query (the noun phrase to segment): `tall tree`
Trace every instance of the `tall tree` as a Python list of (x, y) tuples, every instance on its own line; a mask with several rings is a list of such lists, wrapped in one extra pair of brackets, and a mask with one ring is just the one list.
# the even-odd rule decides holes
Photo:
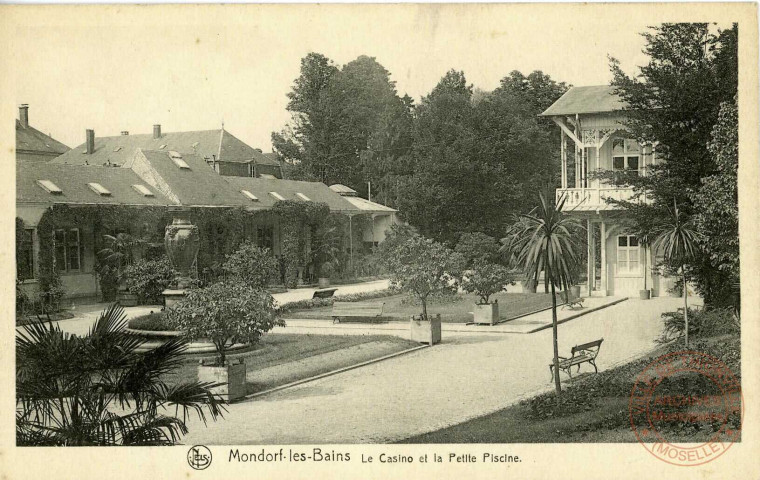
[[(451, 69), (422, 101), (415, 113), (415, 141), (412, 155), (413, 175), (406, 178), (398, 207), (404, 215), (426, 235), (453, 244), (463, 232), (480, 231), (493, 236), (500, 236), (513, 213), (523, 211), (537, 191), (549, 185), (554, 186), (559, 164), (558, 139), (553, 140), (554, 128), (545, 128), (537, 116), (546, 108), (545, 101), (538, 104), (526, 90), (518, 72), (514, 72), (502, 82), (502, 86), (492, 93), (473, 90), (462, 73)], [(538, 71), (526, 77), (536, 81), (536, 90), (543, 84), (544, 90), (554, 90), (552, 102), (564, 92), (564, 85), (554, 83)]]
[[(737, 26), (712, 34), (709, 24), (679, 24), (665, 23), (643, 34), (646, 44), (644, 51), (650, 59), (636, 76), (629, 76), (622, 70), (618, 61), (612, 58), (613, 85), (627, 104), (628, 128), (632, 136), (644, 143), (653, 143), (658, 161), (644, 176), (626, 175), (608, 180), (632, 186), (636, 195), (632, 202), (618, 202), (634, 220), (640, 233), (667, 219), (669, 206), (675, 201), (684, 215), (691, 216), (695, 213), (693, 194), (702, 188), (702, 179), (715, 173), (717, 169), (714, 155), (707, 147), (722, 104), (732, 101), (737, 92)], [(694, 282), (707, 303), (717, 303), (728, 297), (729, 275), (712, 264), (709, 251), (705, 251), (692, 258), (687, 268), (687, 277)], [(636, 202), (646, 194), (649, 203)]]
[(712, 265), (722, 271), (729, 273), (736, 282), (739, 278), (738, 196), (737, 174), (738, 170), (738, 106), (736, 97), (733, 102), (726, 102), (722, 104), (718, 120), (712, 131), (711, 140), (708, 145), (708, 150), (715, 163), (716, 171), (701, 180), (702, 186), (691, 195), (695, 208), (694, 222), (696, 230), (700, 233), (699, 241), (702, 247), (708, 254)]
[(331, 115), (331, 107), (327, 93), (331, 81), (339, 70), (327, 57), (318, 53), (309, 53), (301, 62), (300, 75), (295, 81), (291, 92), (287, 94), (289, 101), (287, 108), (292, 114), (292, 122), (280, 132), (272, 133), (273, 148), (288, 164), (293, 166), (292, 175), (302, 178), (323, 180), (326, 174), (326, 163), (331, 153), (337, 126)]
[(338, 69), (323, 55), (311, 53), (302, 60), (301, 72), (288, 96), (290, 100), (287, 108), (294, 116), (286, 128), (272, 136), (275, 150), (289, 162), (295, 165), (291, 175), (297, 178), (318, 180), (328, 184), (343, 183), (355, 189), (362, 195), (367, 195), (367, 183), (380, 178), (378, 164), (387, 163), (404, 154), (411, 144), (411, 97), (400, 98), (387, 70), (372, 57), (362, 56)]

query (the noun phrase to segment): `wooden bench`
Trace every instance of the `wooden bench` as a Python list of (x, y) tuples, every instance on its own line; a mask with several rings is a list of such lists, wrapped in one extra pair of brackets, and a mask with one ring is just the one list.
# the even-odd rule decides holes
[(583, 308), (584, 298), (582, 297), (571, 297), (568, 299), (565, 297), (562, 299), (566, 301), (562, 308), (569, 308), (573, 310), (576, 308)]
[(314, 299), (321, 298), (319, 299), (329, 298), (333, 297), (334, 294), (337, 289), (338, 288), (325, 288), (323, 289), (319, 289), (314, 291), (312, 299), (313, 298)]
[(341, 318), (354, 317), (374, 318), (382, 316), (384, 302), (334, 302), (331, 315), (334, 323), (339, 323)]
[[(559, 369), (565, 371), (572, 378), (571, 368), (576, 365), (578, 368), (576, 373), (580, 372), (580, 365), (583, 363), (590, 363), (594, 368), (596, 373), (599, 373), (595, 363), (595, 359), (599, 353), (600, 347), (604, 339), (603, 338), (598, 340), (574, 346), (571, 350), (571, 357), (559, 357)], [(554, 378), (554, 365), (553, 361), (549, 366), (551, 377)]]

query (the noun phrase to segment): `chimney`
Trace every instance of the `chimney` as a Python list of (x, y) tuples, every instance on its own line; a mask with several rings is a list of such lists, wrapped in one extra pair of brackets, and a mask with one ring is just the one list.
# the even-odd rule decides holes
[(129, 131), (121, 131), (121, 135), (124, 136), (125, 136), (129, 135)]
[(86, 154), (90, 154), (94, 153), (95, 148), (94, 143), (95, 139), (94, 130), (90, 129), (86, 129)]
[(28, 104), (22, 104), (20, 105), (19, 106), (19, 118), (21, 125), (23, 128), (27, 128), (29, 126), (28, 109)]
[(159, 124), (154, 124), (153, 127), (153, 138), (156, 139), (161, 138), (161, 125)]

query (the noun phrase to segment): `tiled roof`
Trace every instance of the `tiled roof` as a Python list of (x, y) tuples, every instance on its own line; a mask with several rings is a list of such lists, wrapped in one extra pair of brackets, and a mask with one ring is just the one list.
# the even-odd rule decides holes
[(43, 133), (31, 126), (23, 127), (20, 121), (16, 119), (16, 150), (21, 151), (28, 151), (39, 152), (53, 156), (63, 154), (71, 149), (62, 143)]
[[(276, 179), (269, 179), (246, 177), (237, 177), (229, 176), (223, 178), (232, 186), (232, 190), (238, 194), (249, 205), (259, 205), (269, 209), (278, 199), (269, 193), (276, 192), (286, 200), (298, 200), (305, 201), (296, 194), (302, 193), (312, 201), (326, 203), (332, 212), (348, 212), (357, 211), (358, 209), (324, 184), (319, 182), (312, 182)], [(247, 190), (257, 197), (259, 201), (252, 201), (239, 192), (243, 189)]]
[(539, 115), (544, 116), (567, 115), (576, 114), (601, 113), (619, 111), (625, 108), (626, 104), (618, 95), (614, 93), (615, 87), (607, 85), (597, 86), (574, 87), (570, 89), (544, 112)]
[[(203, 158), (215, 158), (222, 161), (241, 163), (246, 163), (255, 159), (257, 163), (278, 165), (259, 151), (246, 144), (225, 130), (218, 129), (214, 130), (164, 133), (158, 138), (154, 138), (152, 133), (148, 134), (124, 135), (95, 138), (95, 151), (91, 154), (85, 154), (86, 147), (84, 143), (76, 147), (64, 155), (55, 159), (54, 163), (63, 163), (75, 165), (102, 165), (109, 162), (118, 165), (123, 165), (134, 153), (137, 149), (165, 151), (171, 150), (181, 152), (194, 153)], [(220, 153), (220, 137), (221, 139), (221, 156)]]
[[(155, 171), (166, 183), (182, 205), (189, 206), (251, 206), (250, 201), (246, 202), (244, 198), (235, 194), (223, 177), (217, 174), (207, 162), (198, 155), (190, 153), (181, 153), (182, 159), (189, 167), (188, 169), (180, 168), (172, 159), (169, 152), (162, 151), (140, 150), (135, 153), (135, 158), (141, 154), (150, 164)], [(123, 165), (125, 170), (132, 167), (132, 161)]]
[[(147, 197), (136, 191), (131, 185), (147, 185), (135, 173), (127, 169), (108, 167), (90, 167), (59, 165), (19, 161), (16, 165), (16, 203), (36, 203), (51, 204), (55, 203), (88, 204), (170, 205), (170, 201), (153, 187), (147, 187), (155, 196)], [(52, 194), (36, 183), (39, 180), (49, 180), (62, 190), (62, 194)], [(92, 190), (87, 184), (91, 182), (99, 183), (112, 193), (108, 196), (102, 196)]]

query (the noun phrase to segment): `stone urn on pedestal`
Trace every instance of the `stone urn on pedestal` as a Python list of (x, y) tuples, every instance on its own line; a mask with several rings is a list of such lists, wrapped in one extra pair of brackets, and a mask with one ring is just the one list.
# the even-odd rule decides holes
[(173, 222), (166, 226), (164, 240), (166, 252), (171, 265), (178, 272), (177, 289), (168, 289), (163, 292), (166, 308), (170, 308), (185, 295), (185, 291), (193, 275), (193, 270), (199, 249), (200, 238), (197, 226), (175, 214)]

